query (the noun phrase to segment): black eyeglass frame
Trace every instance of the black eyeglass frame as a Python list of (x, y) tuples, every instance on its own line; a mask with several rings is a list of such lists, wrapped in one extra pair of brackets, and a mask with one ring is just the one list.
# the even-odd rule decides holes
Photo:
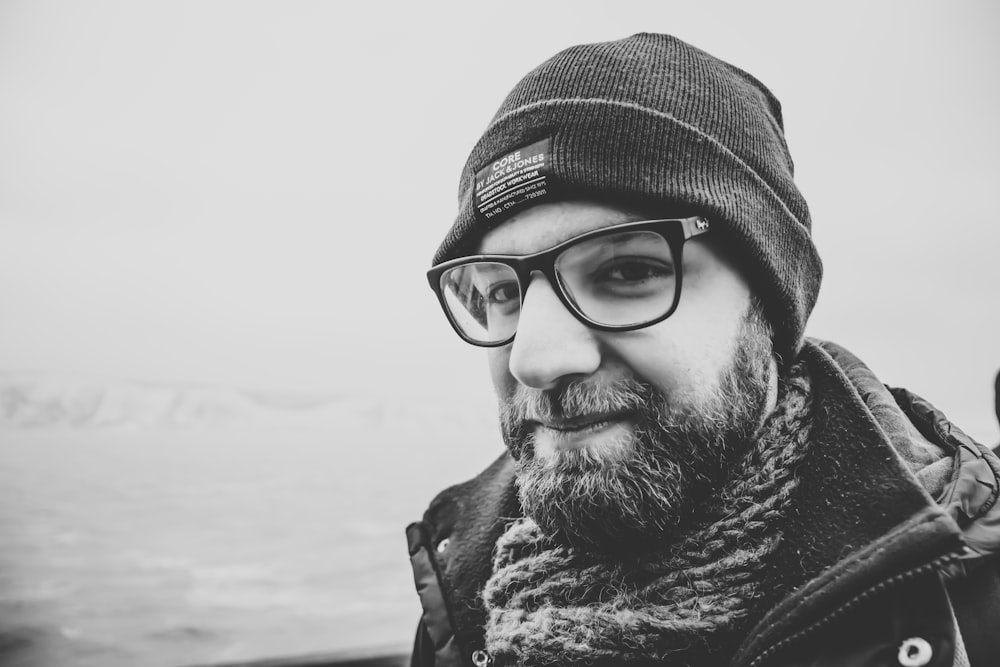
[[(506, 339), (495, 342), (485, 342), (470, 338), (458, 324), (448, 306), (440, 283), (442, 275), (449, 270), (463, 265), (481, 262), (491, 262), (509, 266), (515, 273), (519, 286), (519, 300), (523, 303), (532, 273), (539, 271), (549, 280), (563, 304), (580, 322), (599, 331), (622, 332), (638, 330), (661, 322), (671, 316), (679, 305), (683, 276), (683, 246), (686, 241), (709, 230), (710, 224), (707, 218), (700, 216), (691, 217), (632, 221), (601, 228), (576, 236), (548, 249), (529, 255), (477, 255), (461, 257), (436, 265), (427, 271), (427, 279), (453, 329), (466, 342), (481, 347), (500, 347), (508, 344), (515, 338), (517, 329)], [(627, 231), (650, 231), (659, 235), (667, 242), (677, 268), (673, 302), (665, 313), (649, 321), (624, 325), (608, 325), (597, 322), (587, 317), (573, 301), (555, 270), (555, 263), (560, 254), (568, 248), (579, 243), (604, 236), (622, 233)]]

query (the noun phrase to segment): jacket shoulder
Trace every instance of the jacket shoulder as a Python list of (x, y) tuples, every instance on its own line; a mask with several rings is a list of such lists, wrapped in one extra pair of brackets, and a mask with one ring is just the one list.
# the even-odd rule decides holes
[(447, 488), (435, 497), (420, 521), (410, 525), (407, 530), (411, 562), (423, 611), (418, 637), (426, 634), (422, 649), (415, 645), (414, 664), (428, 664), (417, 659), (418, 653), (433, 655), (435, 664), (452, 665), (467, 663), (472, 652), (482, 647), (485, 616), (479, 593), (492, 571), (492, 554), (495, 543), (510, 522), (522, 515), (514, 483), (516, 463), (505, 451), (487, 468), (470, 480)]
[(504, 521), (504, 514), (511, 514), (513, 519), (520, 515), (514, 491), (515, 462), (509, 454), (504, 452), (485, 469), (470, 480), (448, 487), (436, 495), (423, 515), (423, 523), (428, 530), (431, 541), (436, 545), (446, 538), (451, 543), (458, 539), (467, 540), (473, 539), (499, 521)]

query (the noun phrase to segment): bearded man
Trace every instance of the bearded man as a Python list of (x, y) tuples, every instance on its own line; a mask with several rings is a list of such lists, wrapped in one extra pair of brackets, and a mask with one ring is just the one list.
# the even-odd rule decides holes
[(998, 461), (918, 396), (884, 386), (861, 361), (839, 346), (803, 337), (823, 273), (806, 203), (794, 184), (779, 103), (759, 80), (669, 35), (639, 34), (623, 40), (567, 48), (531, 72), (513, 89), (473, 150), (461, 177), (458, 218), (442, 243), (427, 275), (451, 325), (465, 341), (487, 348), (507, 452), (478, 477), (442, 492), (406, 534), (423, 611), (412, 658), (413, 665), (931, 665), (1000, 664), (1000, 615)]

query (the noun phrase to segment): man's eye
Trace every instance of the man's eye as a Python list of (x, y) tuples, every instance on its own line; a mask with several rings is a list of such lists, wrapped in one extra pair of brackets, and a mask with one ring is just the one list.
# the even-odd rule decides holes
[(517, 283), (513, 281), (508, 281), (499, 283), (491, 287), (487, 294), (487, 299), (490, 303), (499, 304), (505, 304), (518, 299), (518, 290)]
[(638, 258), (630, 258), (617, 261), (599, 273), (599, 279), (604, 281), (634, 283), (642, 282), (648, 280), (673, 276), (673, 267), (660, 261)]

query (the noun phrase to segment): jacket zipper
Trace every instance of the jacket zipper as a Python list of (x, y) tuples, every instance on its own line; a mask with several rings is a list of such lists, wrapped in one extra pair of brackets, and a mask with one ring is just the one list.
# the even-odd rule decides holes
[(837, 609), (809, 626), (787, 637), (772, 645), (760, 653), (749, 663), (748, 667), (758, 667), (778, 651), (787, 647), (791, 644), (807, 638), (833, 621), (847, 613), (859, 604), (889, 589), (935, 570), (940, 570), (960, 558), (960, 554), (950, 553), (935, 559), (929, 562), (884, 580), (867, 590), (859, 594)]

